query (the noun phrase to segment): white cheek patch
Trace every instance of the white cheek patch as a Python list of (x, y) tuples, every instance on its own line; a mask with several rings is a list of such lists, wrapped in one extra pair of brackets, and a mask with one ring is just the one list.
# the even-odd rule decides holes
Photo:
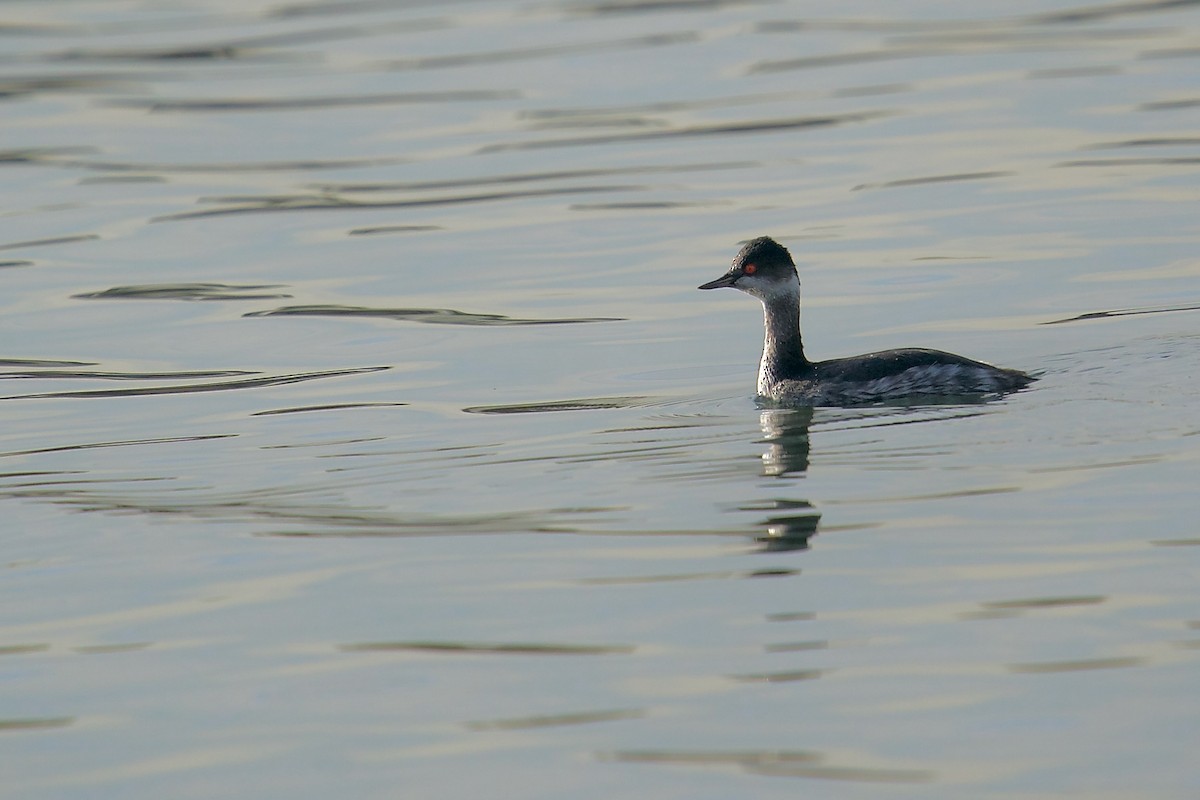
[(796, 275), (785, 281), (771, 281), (758, 277), (742, 277), (737, 287), (765, 302), (796, 298), (800, 290), (799, 281)]

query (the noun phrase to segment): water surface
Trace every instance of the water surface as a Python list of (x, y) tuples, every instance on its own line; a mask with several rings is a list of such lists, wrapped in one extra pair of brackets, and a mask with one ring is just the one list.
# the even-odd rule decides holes
[[(0, 493), (7, 569), (0, 637), (8, 793), (36, 797), (650, 797), (1195, 798), (1198, 535), (1197, 531), (1200, 187), (1200, 14), (1193, 3), (674, 2), (227, 2), (7, 4), (0, 13), (4, 212), (0, 216)], [(1033, 388), (995, 402), (945, 406), (760, 411), (752, 398), (762, 323), (749, 298), (693, 290), (724, 270), (742, 240), (767, 233), (787, 244), (801, 263), (808, 351), (822, 358), (896, 346), (933, 346), (1041, 374)]]

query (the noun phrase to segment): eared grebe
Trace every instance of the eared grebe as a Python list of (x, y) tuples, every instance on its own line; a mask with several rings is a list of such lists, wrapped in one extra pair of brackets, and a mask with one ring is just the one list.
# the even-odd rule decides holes
[(895, 349), (846, 358), (812, 362), (804, 354), (800, 329), (800, 281), (789, 251), (767, 236), (749, 241), (736, 256), (729, 271), (717, 279), (699, 286), (700, 290), (732, 287), (758, 298), (765, 309), (765, 339), (757, 385), (759, 398), (769, 403), (788, 406), (838, 406), (893, 402), (921, 398), (975, 397), (1016, 391), (1035, 379), (1022, 371), (1000, 368), (949, 353), (927, 349)]

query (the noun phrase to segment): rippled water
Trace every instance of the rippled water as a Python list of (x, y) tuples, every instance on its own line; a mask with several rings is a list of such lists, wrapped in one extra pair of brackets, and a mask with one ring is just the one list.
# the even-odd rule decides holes
[[(1195, 761), (1197, 636), (1200, 319), (1200, 10), (1194, 2), (718, 2), (613, 0), (525, 2), (26, 2), (0, 7), (0, 95), (4, 113), (0, 226), (0, 492), (5, 550), (0, 655), (6, 793), (19, 797), (649, 797), (1194, 798), (1200, 791)], [(801, 260), (808, 351), (821, 358), (901, 345), (936, 347), (1042, 374), (1033, 388), (995, 403), (934, 407), (759, 411), (752, 398), (762, 321), (748, 297), (694, 291), (724, 270), (741, 240), (766, 233), (783, 241)]]

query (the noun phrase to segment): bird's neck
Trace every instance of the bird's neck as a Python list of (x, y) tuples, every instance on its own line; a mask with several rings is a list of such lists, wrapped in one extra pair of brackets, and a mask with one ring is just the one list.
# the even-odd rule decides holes
[(770, 396), (772, 387), (781, 380), (802, 378), (811, 366), (804, 353), (800, 327), (800, 299), (798, 290), (761, 298), (764, 311), (765, 336), (758, 380), (758, 394)]

